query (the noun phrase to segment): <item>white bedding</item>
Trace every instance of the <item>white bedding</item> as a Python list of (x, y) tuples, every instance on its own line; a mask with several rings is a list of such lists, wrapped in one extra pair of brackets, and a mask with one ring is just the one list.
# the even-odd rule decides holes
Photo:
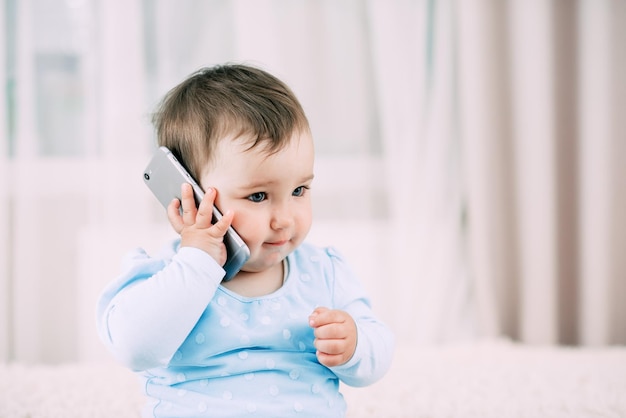
[[(496, 340), (442, 347), (398, 347), (391, 371), (383, 380), (367, 388), (342, 388), (349, 406), (348, 417), (499, 417), (626, 417), (626, 347), (596, 348), (531, 347)], [(131, 372), (111, 364), (77, 364), (56, 366), (0, 365), (0, 418), (137, 418), (143, 401), (137, 379)]]

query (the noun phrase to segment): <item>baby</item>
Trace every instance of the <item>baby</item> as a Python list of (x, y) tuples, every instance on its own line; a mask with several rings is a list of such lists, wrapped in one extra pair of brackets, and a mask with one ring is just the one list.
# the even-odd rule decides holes
[[(141, 375), (148, 400), (143, 417), (242, 417), (251, 414), (264, 417), (343, 417), (347, 408), (339, 389), (339, 381), (352, 386), (366, 386), (380, 379), (390, 367), (395, 342), (390, 329), (373, 314), (367, 294), (342, 256), (332, 248), (319, 248), (304, 241), (312, 225), (311, 186), (314, 176), (314, 144), (307, 119), (297, 98), (282, 81), (260, 69), (244, 65), (230, 64), (200, 70), (169, 91), (154, 117), (159, 145), (168, 147), (199, 182), (206, 193), (197, 209), (190, 184), (181, 185), (181, 200), (173, 200), (166, 211), (169, 221), (180, 237), (153, 258), (140, 249), (130, 255), (123, 273), (104, 290), (98, 305), (98, 329), (102, 340), (118, 361)], [(231, 224), (250, 249), (250, 259), (232, 279), (224, 282), (226, 253), (222, 238)], [(211, 224), (213, 203), (225, 214), (217, 223)]]

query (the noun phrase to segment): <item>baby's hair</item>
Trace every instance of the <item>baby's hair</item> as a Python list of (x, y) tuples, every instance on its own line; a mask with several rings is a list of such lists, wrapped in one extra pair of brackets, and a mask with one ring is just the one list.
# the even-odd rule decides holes
[(248, 134), (252, 139), (250, 149), (262, 143), (269, 154), (284, 148), (294, 133), (309, 131), (308, 121), (301, 105), (289, 87), (276, 77), (261, 69), (241, 64), (226, 64), (198, 70), (166, 94), (153, 117), (159, 146), (166, 146), (181, 160), (196, 179), (200, 178), (202, 168), (211, 161), (216, 144), (226, 136), (233, 138)]

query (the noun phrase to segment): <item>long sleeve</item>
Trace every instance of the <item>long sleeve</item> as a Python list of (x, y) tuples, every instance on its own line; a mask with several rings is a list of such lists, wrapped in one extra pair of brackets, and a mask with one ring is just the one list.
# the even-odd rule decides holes
[(211, 300), (224, 275), (224, 271), (206, 252), (193, 248), (181, 248), (169, 260), (149, 257), (142, 249), (133, 254), (128, 267), (118, 279), (104, 290), (98, 305), (98, 329), (100, 337), (119, 362), (134, 370), (146, 370), (151, 368), (167, 366), (179, 346), (184, 342)]
[(395, 338), (391, 330), (373, 314), (369, 300), (364, 289), (355, 275), (339, 255), (331, 248), (327, 250), (332, 260), (334, 272), (334, 302), (335, 308), (344, 310), (352, 316), (357, 326), (357, 346), (353, 357), (345, 364), (331, 369), (343, 382), (351, 386), (367, 386), (382, 378), (391, 366), (395, 344)]
[(357, 348), (352, 358), (345, 364), (330, 369), (347, 385), (358, 387), (367, 386), (381, 379), (390, 368), (394, 349), (394, 337), (390, 330), (382, 323), (375, 321), (357, 321), (358, 337)]

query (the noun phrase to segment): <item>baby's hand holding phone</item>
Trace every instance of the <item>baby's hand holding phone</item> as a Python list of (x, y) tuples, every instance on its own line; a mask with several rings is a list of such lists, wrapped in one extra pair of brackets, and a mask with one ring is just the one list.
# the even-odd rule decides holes
[[(181, 235), (181, 247), (193, 247), (198, 248), (206, 252), (223, 267), (227, 259), (227, 251), (223, 241), (226, 233), (231, 224), (234, 215), (232, 211), (228, 211), (216, 223), (212, 225), (213, 207), (216, 195), (215, 189), (209, 188), (196, 209), (193, 190), (190, 184), (184, 183), (181, 187), (181, 201), (174, 198), (167, 208), (168, 219), (175, 231)], [(180, 209), (182, 204), (182, 216)]]
[[(204, 227), (199, 230), (205, 230), (209, 228), (206, 221), (210, 204), (215, 201), (215, 194), (205, 200), (203, 190), (168, 148), (161, 146), (156, 151), (143, 173), (143, 178), (145, 183), (155, 195), (162, 205), (168, 209), (168, 217), (176, 232), (181, 234), (188, 221), (190, 226), (198, 223)], [(225, 235), (220, 231), (223, 226), (232, 222), (232, 214), (229, 219), (219, 225), (211, 234), (222, 237), (226, 247), (227, 255), (226, 262), (221, 264), (226, 272), (224, 277), (225, 281), (232, 279), (247, 261), (250, 255), (249, 249), (243, 240), (230, 225)], [(212, 209), (212, 222), (217, 225), (223, 217), (221, 212), (213, 204)], [(187, 209), (187, 218), (182, 214), (169, 213), (171, 207), (177, 209)], [(184, 200), (181, 192), (181, 183), (189, 183), (184, 187), (187, 191)], [(205, 249), (201, 243), (197, 248), (202, 248), (212, 255), (214, 250)], [(199, 212), (195, 210), (203, 201), (207, 201)], [(189, 240), (185, 239), (182, 245), (191, 245)], [(217, 254), (221, 260), (221, 251)], [(189, 195), (189, 190), (193, 191)], [(198, 215), (202, 219), (197, 219)]]

